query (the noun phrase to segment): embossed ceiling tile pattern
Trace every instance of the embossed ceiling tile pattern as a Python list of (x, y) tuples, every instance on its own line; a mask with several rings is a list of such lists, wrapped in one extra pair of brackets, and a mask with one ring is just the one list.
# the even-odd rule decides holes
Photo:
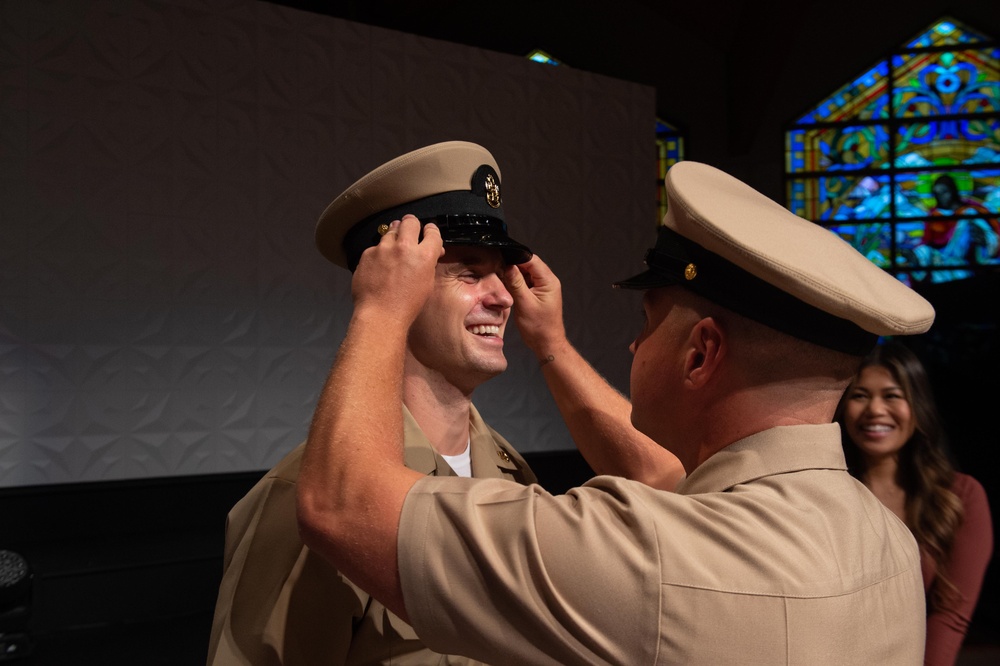
[(304, 440), (321, 385), (311, 391), (304, 390), (293, 392), (262, 387), (257, 394), (258, 399), (256, 408), (259, 416), (259, 447), (251, 452), (255, 457), (256, 466), (250, 466), (249, 469), (261, 469), (271, 466), (296, 445)]
[[(249, 213), (241, 217), (217, 217), (212, 223), (218, 230), (218, 249), (215, 261), (215, 281), (218, 299), (224, 303), (254, 303), (260, 291), (261, 268), (258, 256), (261, 245), (261, 234), (259, 218), (255, 215)], [(234, 197), (246, 197), (244, 186), (241, 192), (235, 192)]]
[(373, 135), (375, 156), (370, 168), (407, 150), (403, 128), (405, 123), (406, 97), (409, 91), (406, 79), (407, 44), (419, 38), (380, 28), (371, 28), (371, 43), (369, 55), (371, 66), (371, 98), (369, 102), (373, 127), (378, 129)]
[(168, 17), (161, 27), (169, 31), (168, 37), (174, 44), (173, 54), (177, 61), (175, 74), (171, 81), (171, 88), (184, 93), (205, 96), (215, 94), (217, 83), (216, 77), (217, 47), (217, 24), (224, 19), (215, 14), (190, 6), (173, 3), (156, 3), (169, 6)]
[[(301, 113), (297, 110), (270, 106), (261, 106), (259, 110), (259, 128), (261, 159), (261, 179), (271, 188), (278, 190), (285, 182), (294, 183), (294, 176), (302, 166), (298, 153), (300, 117)], [(264, 208), (261, 212), (267, 215), (268, 209)]]
[[(502, 424), (501, 433), (521, 451), (565, 450), (575, 448), (569, 433), (560, 418), (552, 418), (559, 411), (546, 387), (534, 356), (522, 349), (508, 351), (507, 356), (511, 363), (506, 372), (477, 389), (476, 403), (484, 419), (490, 424)], [(547, 430), (546, 436), (542, 438), (537, 436), (542, 423), (546, 427), (553, 422), (556, 427)], [(526, 376), (531, 381), (523, 381)]]
[(128, 271), (127, 289), (130, 300), (148, 304), (169, 302), (173, 299), (173, 288), (174, 256), (172, 240), (177, 221), (173, 218), (157, 213), (132, 212), (129, 216), (125, 231), (128, 249), (126, 256)]
[(230, 214), (246, 216), (256, 213), (256, 198), (248, 195), (245, 184), (255, 182), (259, 171), (259, 134), (260, 128), (257, 104), (251, 102), (229, 99), (221, 99), (218, 103), (217, 112), (217, 149), (213, 162), (216, 177), (220, 182), (243, 188), (231, 198), (222, 195), (227, 193), (220, 192), (217, 198)]
[(290, 395), (318, 395), (333, 360), (334, 355), (330, 345), (319, 347), (266, 347), (260, 350), (262, 369), (261, 387), (279, 393), (286, 393)]
[[(593, 333), (571, 329), (600, 363), (618, 363), (625, 317), (592, 282), (617, 259), (582, 259), (628, 241), (629, 226), (645, 220), (652, 91), (563, 68), (547, 68), (516, 58), (252, 2), (177, 3), (153, 0), (103, 4), (57, 1), (0, 4), (6, 22), (15, 4), (24, 7), (0, 33), (0, 148), (0, 185), (0, 218), (5, 240), (0, 259), (24, 274), (0, 285), (0, 443), (0, 485), (256, 470), (268, 467), (301, 441), (351, 310), (349, 275), (325, 262), (314, 246), (314, 222), (327, 203), (366, 170), (407, 150), (439, 140), (462, 138), (486, 144), (500, 159), (511, 225), (556, 268), (567, 287), (567, 321), (582, 327), (599, 311), (602, 325)], [(507, 332), (509, 371), (481, 388), (476, 401), (498, 429), (526, 450), (572, 447), (532, 356), (511, 326)], [(613, 239), (582, 229), (610, 218), (621, 227)], [(602, 88), (625, 102), (603, 99)]]
[(435, 40), (406, 40), (403, 55), (403, 87), (398, 91), (396, 103), (404, 106), (404, 120), (410, 131), (438, 140), (454, 137), (467, 137), (472, 130), (473, 110), (477, 101), (472, 95), (468, 64), (464, 58), (460, 59), (455, 57), (453, 45)]
[(350, 316), (350, 305), (344, 303), (318, 302), (310, 307), (301, 307), (297, 304), (286, 304), (282, 306), (269, 306), (260, 309), (260, 343), (264, 349), (273, 348), (282, 350), (305, 345), (316, 345), (328, 351), (330, 360), (339, 341), (338, 333), (345, 329)]
[[(368, 119), (343, 121), (336, 119), (327, 113), (310, 112), (300, 115), (298, 130), (299, 159), (306, 168), (302, 170), (302, 177), (296, 185), (307, 191), (321, 194), (322, 207), (317, 207), (308, 218), (304, 218), (300, 221), (303, 227), (313, 226), (326, 204), (353, 181), (345, 182), (349, 176), (342, 170), (345, 165), (344, 156), (356, 154), (370, 139), (370, 124)], [(343, 186), (334, 192), (331, 183), (336, 179)]]
[(259, 37), (261, 29), (255, 21), (230, 16), (229, 20), (219, 21), (216, 38), (216, 84), (219, 97), (230, 101), (253, 105), (258, 103), (260, 94), (259, 81), (260, 62)]
[[(10, 2), (0, 3), (0, 20), (5, 28), (0, 35), (0, 82), (10, 83), (15, 77), (23, 81), (27, 71), (22, 67), (28, 63), (32, 43), (28, 3)], [(16, 69), (18, 74), (13, 74)]]
[(133, 86), (156, 87), (170, 89), (175, 86), (180, 76), (179, 33), (183, 28), (178, 22), (179, 8), (172, 4), (146, 0), (133, 0), (127, 13), (130, 34), (128, 64)]
[(256, 34), (259, 57), (259, 102), (268, 107), (292, 110), (301, 109), (305, 100), (303, 89), (303, 60), (300, 47), (300, 36), (297, 31), (281, 26), (260, 24), (257, 29)]
[[(0, 229), (3, 229), (4, 237), (0, 245), (0, 303), (9, 298), (21, 298), (30, 297), (26, 290), (32, 268), (28, 255), (28, 222), (29, 218), (27, 196), (24, 189), (27, 179), (22, 175), (0, 177)], [(0, 318), (0, 337), (3, 333), (3, 322)], [(0, 144), (0, 155), (5, 147)], [(5, 164), (0, 159), (0, 169)]]
[(327, 115), (337, 119), (337, 125), (342, 121), (370, 121), (370, 105), (372, 67), (370, 53), (371, 28), (362, 24), (339, 21), (334, 21), (335, 26), (326, 26), (321, 23), (311, 22), (299, 36), (300, 62), (303, 101), (302, 108), (309, 113)]
[(217, 229), (212, 224), (199, 224), (197, 218), (185, 219), (180, 217), (171, 237), (174, 263), (174, 283), (173, 298), (181, 302), (201, 304), (216, 303), (222, 301), (216, 290), (215, 270), (214, 263), (217, 255), (219, 242)]

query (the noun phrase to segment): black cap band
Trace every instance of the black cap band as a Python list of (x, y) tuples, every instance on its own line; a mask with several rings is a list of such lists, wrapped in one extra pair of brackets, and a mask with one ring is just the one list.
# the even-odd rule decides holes
[(867, 353), (877, 342), (878, 336), (861, 328), (854, 323), (814, 307), (746, 271), (678, 234), (668, 227), (660, 226), (656, 247), (647, 251), (645, 262), (649, 270), (632, 278), (614, 284), (615, 288), (642, 289), (673, 285), (679, 285), (717, 304), (755, 321), (803, 340), (845, 353), (860, 355)]
[(509, 237), (503, 211), (499, 175), (490, 164), (481, 164), (473, 173), (470, 182), (470, 189), (442, 192), (385, 209), (364, 218), (345, 233), (342, 244), (348, 267), (353, 273), (364, 250), (377, 244), (391, 222), (409, 214), (416, 216), (424, 225), (432, 221), (438, 226), (445, 245), (465, 245), (489, 247), (499, 249), (506, 264), (519, 264), (530, 260), (532, 253), (530, 249)]

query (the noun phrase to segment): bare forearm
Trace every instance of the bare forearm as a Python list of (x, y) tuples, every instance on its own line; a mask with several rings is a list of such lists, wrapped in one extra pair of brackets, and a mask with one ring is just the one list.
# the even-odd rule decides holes
[(621, 476), (642, 482), (653, 487), (672, 491), (684, 474), (683, 466), (675, 456), (635, 429), (631, 424), (631, 404), (592, 367), (565, 339), (549, 347), (541, 360), (543, 374), (577, 447), (595, 473)]
[(575, 442), (585, 459), (597, 473), (621, 476), (642, 482), (653, 487), (672, 490), (684, 474), (683, 466), (675, 456), (635, 429), (631, 423), (631, 404), (616, 390), (572, 347), (566, 336), (562, 318), (561, 283), (551, 270), (537, 255), (528, 262), (505, 272), (504, 280), (515, 300), (515, 317), (525, 343), (539, 358), (546, 381)]
[(310, 430), (298, 484), (298, 503), (300, 530), (304, 542), (393, 611), (405, 619), (397, 567), (396, 535), (403, 499), (418, 475), (402, 466), (402, 437), (401, 380), (405, 335), (378, 318), (356, 313), (320, 398)]

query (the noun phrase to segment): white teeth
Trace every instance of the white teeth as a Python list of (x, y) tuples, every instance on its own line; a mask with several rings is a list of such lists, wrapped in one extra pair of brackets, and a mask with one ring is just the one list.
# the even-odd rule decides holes
[(867, 425), (862, 428), (863, 431), (874, 432), (886, 432), (892, 429), (892, 427), (887, 425)]
[(496, 325), (478, 325), (469, 327), (470, 332), (476, 335), (496, 336), (499, 335), (500, 327)]

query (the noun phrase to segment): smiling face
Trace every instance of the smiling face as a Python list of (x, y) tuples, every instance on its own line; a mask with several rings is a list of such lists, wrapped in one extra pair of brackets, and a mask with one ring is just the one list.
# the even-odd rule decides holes
[(446, 251), (437, 265), (435, 289), (410, 330), (408, 341), (408, 355), (429, 375), (437, 376), (468, 393), (483, 382), (504, 371), (508, 365), (503, 350), (503, 337), (513, 300), (500, 278), (504, 265), (499, 250), (472, 246), (446, 246)]
[(900, 451), (914, 434), (916, 423), (909, 401), (903, 389), (888, 369), (874, 364), (863, 369), (854, 383), (848, 388), (843, 408), (843, 423), (846, 433), (858, 448), (870, 467), (875, 463), (891, 458), (897, 458)]

